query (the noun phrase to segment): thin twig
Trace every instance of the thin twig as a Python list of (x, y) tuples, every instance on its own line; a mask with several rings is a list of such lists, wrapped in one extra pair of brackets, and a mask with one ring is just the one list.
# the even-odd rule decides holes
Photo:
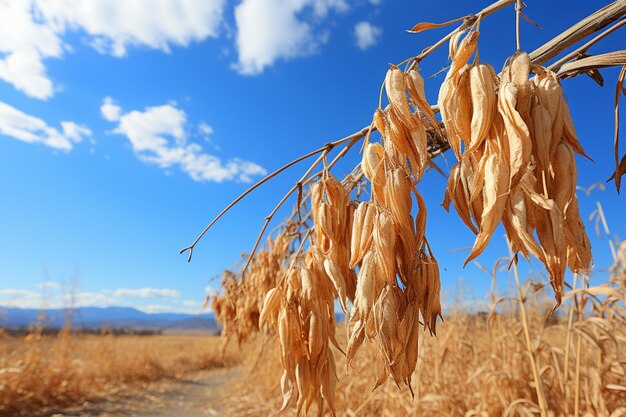
[(520, 15), (521, 17), (523, 3), (522, 0), (517, 0), (516, 3), (515, 9), (516, 15), (516, 51), (521, 51), (521, 45), (520, 24)]
[[(581, 356), (582, 340), (582, 336), (577, 332), (576, 360), (575, 375), (575, 391), (574, 412), (574, 416), (577, 417), (579, 416), (580, 404), (580, 364)], [(582, 321), (582, 308), (580, 304), (576, 301), (577, 310), (578, 316), (578, 322)], [(575, 295), (576, 299), (578, 299), (579, 295)]]
[[(574, 297), (570, 303), (568, 315), (568, 320), (566, 338), (564, 360), (563, 386), (568, 390), (569, 370), (569, 359), (571, 346), (571, 337), (573, 325), (575, 299)], [(577, 282), (578, 274), (574, 274), (573, 283), (572, 288), (575, 290), (577, 286)], [(566, 411), (569, 412), (569, 404), (566, 404)], [(569, 397), (567, 393), (563, 392), (566, 397)]]

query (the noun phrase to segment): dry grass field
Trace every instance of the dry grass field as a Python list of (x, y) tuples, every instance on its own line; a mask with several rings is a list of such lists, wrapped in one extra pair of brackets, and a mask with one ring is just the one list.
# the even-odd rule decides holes
[[(423, 333), (420, 338), (418, 366), (413, 377), (414, 400), (407, 388), (399, 389), (391, 379), (372, 392), (377, 376), (377, 348), (375, 343), (367, 343), (348, 369), (343, 355), (336, 351), (337, 365), (336, 411), (339, 416), (534, 416), (543, 414), (539, 403), (547, 416), (626, 416), (626, 324), (623, 317), (595, 315), (587, 315), (579, 321), (575, 307), (571, 324), (566, 306), (560, 320), (546, 320), (546, 308), (549, 304), (528, 302), (526, 314), (531, 345), (527, 346), (524, 323), (513, 301), (509, 303), (510, 311), (488, 317), (479, 315), (455, 314), (447, 316), (435, 338)], [(260, 416), (276, 415), (283, 402), (280, 385), (282, 369), (279, 362), (278, 347), (270, 335), (250, 342), (261, 355), (249, 355), (245, 362), (248, 377), (232, 383), (226, 390), (241, 393), (236, 398), (226, 397), (219, 407), (230, 416)], [(337, 332), (345, 350), (344, 328)], [(285, 415), (296, 415), (295, 406), (286, 410)], [(317, 403), (312, 406), (309, 415), (317, 415)], [(541, 383), (538, 391), (534, 373), (535, 369)], [(331, 415), (327, 406), (323, 415)]]
[[(445, 311), (445, 322), (440, 325), (436, 338), (424, 331), (420, 335), (417, 368), (412, 378), (413, 400), (409, 388), (396, 385), (390, 377), (379, 388), (373, 389), (383, 370), (379, 367), (380, 355), (376, 342), (367, 342), (348, 367), (343, 354), (333, 347), (338, 376), (335, 394), (335, 411), (338, 416), (599, 416), (626, 417), (626, 311), (623, 306), (626, 295), (626, 241), (619, 248), (609, 281), (599, 286), (589, 287), (577, 280), (577, 290), (570, 289), (564, 296), (564, 303), (555, 315), (549, 315), (554, 303), (547, 286), (529, 280), (522, 285), (518, 294), (491, 295), (492, 314), (469, 314), (465, 312)], [(228, 416), (259, 416), (276, 415), (282, 406), (280, 350), (274, 337), (271, 332), (259, 334), (244, 344), (245, 350), (254, 354), (246, 355), (241, 379), (232, 381), (225, 391), (240, 393), (236, 398), (225, 396), (218, 406)], [(319, 399), (310, 406), (309, 415), (332, 415), (330, 408)], [(337, 331), (340, 347), (346, 352), (347, 339), (345, 326), (339, 325)], [(285, 415), (301, 415), (294, 406), (285, 409)]]
[(235, 363), (235, 356), (228, 354), (221, 356), (218, 337), (202, 335), (177, 336), (173, 335), (140, 336), (80, 335), (39, 336), (35, 333), (24, 338), (0, 338), (0, 415), (4, 417), (19, 416), (33, 416), (43, 412), (47, 409), (78, 405), (87, 400), (101, 399), (125, 392), (130, 388), (141, 388), (146, 384), (164, 379), (176, 379), (193, 372), (227, 366)]

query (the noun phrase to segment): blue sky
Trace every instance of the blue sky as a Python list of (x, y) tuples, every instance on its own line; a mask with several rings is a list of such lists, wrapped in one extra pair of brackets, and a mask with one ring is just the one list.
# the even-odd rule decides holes
[[(197, 311), (207, 286), (216, 287), (219, 281), (208, 281), (239, 260), (240, 254), (250, 249), (266, 215), (307, 166), (299, 165), (250, 196), (212, 229), (198, 247), (190, 264), (177, 252), (192, 241), (209, 220), (253, 181), (289, 160), (367, 125), (378, 102), (378, 91), (389, 62), (398, 62), (436, 41), (446, 29), (411, 36), (404, 31), (419, 21), (443, 21), (481, 9), (487, 1), (295, 0), (175, 0), (143, 1), (79, 0), (0, 0), (0, 304), (27, 307), (63, 305), (63, 294), (75, 287), (78, 305), (132, 305), (147, 311)], [(613, 98), (617, 69), (603, 70), (607, 85), (602, 89), (585, 76), (563, 82), (581, 142), (595, 163), (579, 158), (579, 184), (583, 187), (605, 180), (612, 171)], [(450, 252), (472, 245), (473, 237), (460, 221), (440, 208), (446, 181), (438, 173), (430, 172), (419, 186), (429, 206), (428, 237), (441, 265), (444, 289), (454, 289), (459, 282), (480, 300), (489, 288), (489, 278), (473, 265), (461, 269), (467, 252)], [(529, 1), (526, 13), (544, 28), (522, 24), (522, 48), (531, 50), (575, 21), (602, 6), (603, 2)], [(607, 239), (596, 237), (588, 218), (600, 200), (613, 233), (625, 237), (624, 201), (610, 185), (605, 191), (594, 190), (589, 198), (579, 193), (581, 208), (594, 248), (596, 267), (593, 279), (601, 280), (610, 261)], [(505, 9), (481, 23), (480, 58), (498, 68), (515, 47), (513, 8)], [(499, 228), (489, 248), (478, 260), (487, 266), (508, 253)], [(426, 78), (448, 65), (444, 48), (421, 65)], [(592, 50), (601, 52), (623, 48), (624, 33), (617, 32)], [(434, 103), (443, 74), (426, 80), (427, 95)], [(356, 147), (336, 173), (345, 173), (359, 158)], [(523, 274), (541, 275), (541, 265), (521, 263)], [(454, 163), (450, 154), (438, 163), (445, 169)], [(503, 274), (500, 286), (506, 290), (507, 276)]]

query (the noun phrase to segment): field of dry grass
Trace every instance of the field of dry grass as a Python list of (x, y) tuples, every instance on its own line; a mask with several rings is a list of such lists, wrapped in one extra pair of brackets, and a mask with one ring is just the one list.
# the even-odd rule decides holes
[[(512, 311), (495, 315), (488, 320), (485, 316), (458, 314), (448, 316), (435, 338), (423, 333), (420, 338), (418, 367), (413, 378), (414, 400), (406, 388), (399, 390), (391, 379), (372, 392), (377, 377), (375, 344), (370, 343), (357, 355), (352, 367), (346, 370), (345, 357), (336, 351), (339, 380), (336, 391), (337, 413), (342, 416), (540, 416), (538, 392), (533, 370), (537, 368), (542, 395), (549, 416), (626, 416), (626, 325), (622, 319), (595, 316), (568, 324), (568, 316), (546, 323), (544, 304), (528, 305), (529, 330), (531, 337), (531, 349), (527, 347), (523, 325), (518, 312)], [(220, 406), (233, 416), (259, 416), (276, 415), (282, 404), (280, 384), (282, 370), (278, 358), (277, 347), (271, 335), (251, 342), (258, 354), (251, 355), (246, 359), (247, 377), (233, 383), (227, 390), (240, 393), (236, 399), (225, 398)], [(296, 415), (295, 408), (289, 408), (285, 415)], [(310, 415), (317, 415), (316, 405), (312, 406)]]
[(4, 417), (21, 416), (34, 416), (48, 409), (79, 405), (84, 401), (114, 396), (132, 388), (141, 388), (146, 384), (167, 378), (178, 378), (195, 371), (224, 367), (235, 363), (236, 357), (227, 353), (223, 358), (220, 353), (219, 338), (212, 336), (194, 335), (184, 336), (169, 335), (141, 336), (128, 335), (124, 336), (103, 335), (43, 336), (32, 334), (26, 338), (0, 338), (0, 415)]
[[(380, 387), (372, 391), (382, 371), (376, 367), (379, 353), (375, 342), (366, 343), (350, 366), (346, 367), (345, 356), (334, 348), (337, 365), (336, 412), (341, 416), (591, 416), (626, 417), (626, 311), (623, 304), (626, 299), (626, 243), (622, 243), (610, 280), (598, 287), (582, 287), (578, 278), (577, 289), (566, 292), (564, 303), (555, 315), (548, 315), (554, 303), (545, 285), (527, 281), (517, 294), (493, 295), (491, 301), (492, 314), (471, 314), (448, 310), (435, 338), (421, 331), (419, 343), (419, 360), (412, 382), (415, 399), (406, 387), (400, 389), (390, 378)], [(271, 333), (258, 335), (245, 344), (245, 350), (255, 353), (245, 357), (243, 377), (224, 389), (241, 394), (236, 399), (224, 397), (219, 407), (231, 416), (259, 416), (276, 415), (283, 401), (281, 393), (281, 369), (277, 344)], [(310, 415), (332, 415), (327, 406), (321, 411), (317, 407), (324, 402), (317, 400), (310, 409)], [(340, 326), (337, 332), (342, 349), (346, 351), (345, 327)], [(297, 415), (296, 407), (288, 407), (284, 415)]]

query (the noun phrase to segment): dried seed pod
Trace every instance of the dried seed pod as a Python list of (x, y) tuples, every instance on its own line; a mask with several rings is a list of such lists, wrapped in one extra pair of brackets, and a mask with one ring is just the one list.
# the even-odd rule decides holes
[(416, 67), (412, 69), (405, 75), (407, 88), (409, 92), (410, 98), (413, 103), (430, 123), (432, 127), (439, 129), (439, 124), (436, 119), (434, 113), (429, 104), (425, 94), (424, 81), (416, 66)]
[(509, 165), (512, 189), (518, 183), (530, 160), (532, 145), (529, 129), (521, 115), (516, 109), (519, 90), (518, 87), (511, 83), (502, 83), (499, 91), (498, 106), (499, 111), (502, 116), (508, 140), (509, 156)]
[(348, 292), (346, 282), (342, 273), (335, 263), (329, 259), (324, 259), (324, 269), (326, 273), (331, 280), (334, 286), (336, 291), (342, 308), (345, 313), (349, 312), (348, 311), (347, 302), (347, 294)]
[(470, 135), (469, 146), (466, 153), (470, 153), (477, 149), (488, 135), (491, 127), (497, 104), (496, 93), (496, 83), (497, 77), (493, 68), (487, 64), (479, 64), (471, 67), (469, 76), (472, 105), (471, 131)]
[(360, 262), (369, 250), (372, 240), (372, 235), (374, 224), (377, 214), (377, 210), (375, 205), (367, 202), (361, 202), (358, 207), (354, 217), (351, 245), (351, 255), (349, 263), (350, 268), (352, 268)]
[(396, 233), (392, 217), (390, 213), (385, 210), (380, 210), (374, 224), (373, 237), (373, 247), (376, 254), (376, 259), (377, 263), (382, 270), (385, 278), (389, 285), (396, 285), (395, 276), (395, 265)]
[(556, 149), (552, 163), (552, 170), (554, 173), (554, 191), (552, 194), (558, 207), (562, 213), (566, 213), (571, 200), (575, 197), (577, 177), (577, 172), (576, 163), (573, 151), (567, 143), (561, 142)]
[(591, 269), (592, 263), (591, 245), (579, 212), (578, 201), (575, 195), (568, 206), (565, 216), (565, 239), (567, 247), (567, 264), (571, 271), (580, 274), (587, 275)]
[(375, 200), (379, 200), (380, 198), (384, 198), (384, 187), (385, 185), (384, 166), (383, 162), (385, 153), (383, 147), (378, 143), (368, 143), (364, 150), (361, 165), (363, 172), (366, 177), (372, 184), (372, 194)]
[(406, 92), (406, 86), (403, 72), (399, 68), (392, 66), (386, 73), (385, 84), (386, 93), (390, 103), (391, 107), (397, 111), (401, 121), (409, 129), (413, 126), (414, 118), (409, 106), (408, 99)]
[(462, 68), (467, 63), (469, 59), (476, 49), (479, 35), (479, 31), (473, 31), (464, 38), (454, 52), (454, 56), (452, 56), (452, 63), (450, 67), (449, 73), (454, 74)]
[(263, 307), (259, 319), (259, 326), (262, 326), (266, 320), (268, 320), (273, 323), (276, 321), (280, 304), (283, 300), (284, 296), (281, 290), (277, 288), (273, 288), (266, 294)]
[[(385, 278), (383, 273), (378, 267), (378, 261), (375, 252), (369, 252), (364, 258), (359, 273), (357, 283), (356, 294), (354, 304), (358, 314), (358, 318), (364, 325), (369, 319), (372, 308), (380, 292), (385, 285)], [(355, 314), (351, 317), (355, 318)]]
[(448, 212), (450, 203), (452, 202), (457, 213), (465, 225), (476, 234), (479, 234), (477, 227), (472, 223), (470, 212), (470, 192), (466, 187), (466, 182), (463, 182), (461, 178), (461, 169), (463, 162), (461, 161), (454, 166), (451, 170), (445, 194), (445, 198), (442, 205)]
[(542, 105), (549, 114), (549, 118), (543, 117), (546, 120), (551, 133), (552, 142), (545, 157), (550, 159), (553, 157), (556, 146), (563, 135), (564, 123), (564, 105), (562, 88), (556, 76), (553, 72), (549, 71), (543, 74), (533, 77), (534, 91), (536, 101)]
[(452, 115), (455, 125), (455, 130), (458, 134), (460, 139), (464, 142), (466, 146), (470, 143), (472, 128), (472, 98), (470, 88), (470, 65), (466, 65), (459, 70), (456, 86), (455, 85), (454, 92), (452, 111)]
[[(530, 117), (530, 110), (532, 94), (531, 85), (529, 79), (531, 64), (530, 57), (526, 52), (520, 51), (511, 57), (511, 62), (509, 68), (508, 74), (510, 77), (509, 82), (516, 87), (517, 92), (516, 97), (516, 104), (515, 109), (520, 115), (523, 121), (528, 124)], [(506, 68), (503, 72), (507, 73)]]
[(428, 255), (423, 247), (420, 254), (420, 259), (417, 271), (418, 281), (418, 290), (417, 295), (419, 302), (420, 310), (424, 319), (424, 327), (427, 327), (432, 334), (436, 334), (436, 321), (437, 317), (441, 316), (441, 309), (439, 293), (440, 291), (440, 285), (439, 268), (436, 259), (430, 255)]
[(551, 117), (550, 113), (539, 101), (535, 101), (531, 107), (532, 125), (532, 133), (531, 137), (532, 141), (533, 155), (537, 164), (538, 173), (545, 171), (546, 175), (549, 168), (552, 153), (551, 149), (554, 147), (554, 143), (558, 144), (558, 140), (553, 140), (551, 125)]
[(484, 209), (480, 221), (480, 230), (477, 236), (472, 250), (465, 263), (466, 264), (483, 252), (501, 219), (506, 206), (507, 194), (509, 187), (509, 172), (508, 167), (504, 161), (495, 151), (487, 159), (484, 171), (483, 204)]
[(454, 97), (455, 93), (454, 85), (455, 85), (458, 77), (452, 76), (447, 76), (440, 88), (437, 102), (446, 131), (448, 142), (457, 159), (461, 159), (461, 140), (459, 134), (456, 130), (456, 125), (454, 119), (455, 110), (454, 107), (456, 102)]

